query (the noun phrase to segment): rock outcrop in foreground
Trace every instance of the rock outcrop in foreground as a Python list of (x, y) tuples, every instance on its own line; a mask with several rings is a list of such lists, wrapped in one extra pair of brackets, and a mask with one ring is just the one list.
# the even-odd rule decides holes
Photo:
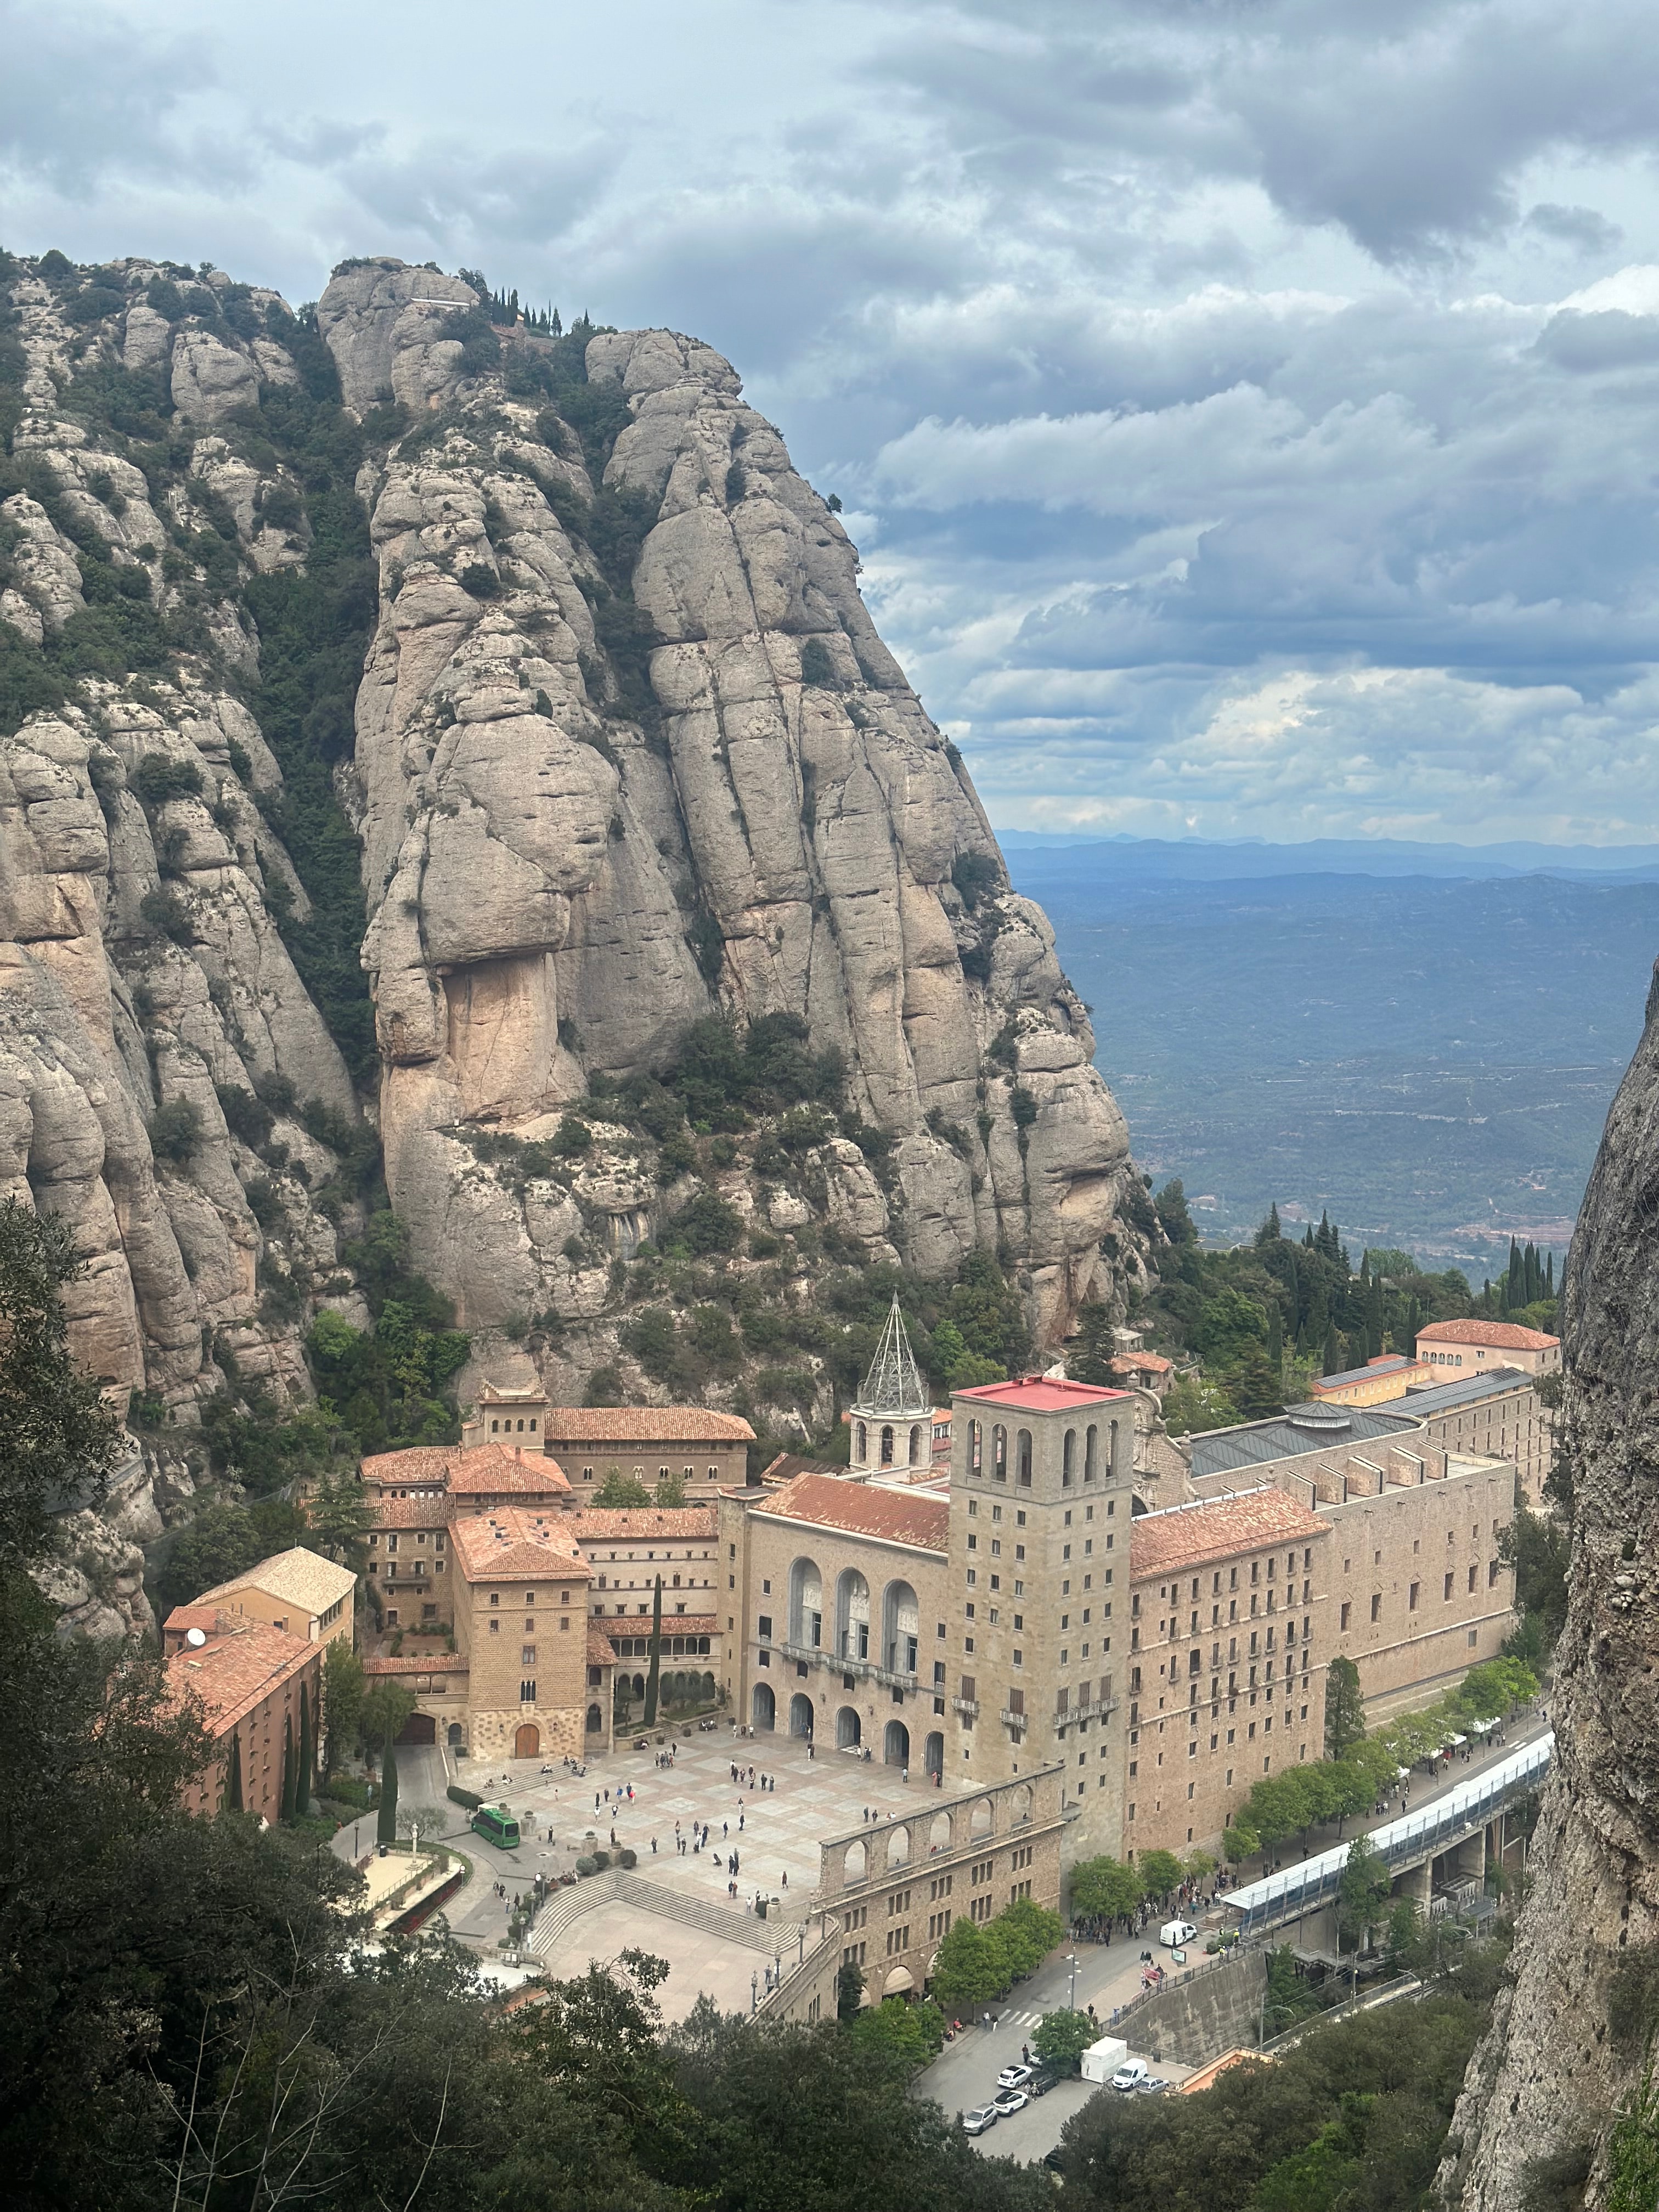
[[(1532, 1888), (1521, 1917), (1511, 1984), (1504, 1988), (1457, 2108), (1440, 2185), (1444, 2203), (1468, 2212), (1513, 2212), (1525, 2203), (1534, 2163), (1589, 2149), (1593, 2162), (1586, 2204), (1608, 2203), (1613, 2122), (1638, 2090), (1659, 1975), (1659, 988), (1650, 999), (1646, 1031), (1613, 1104), (1572, 1243), (1560, 1304), (1565, 1367), (1565, 1444), (1573, 1486), (1571, 1604), (1551, 1705), (1557, 1752), (1531, 1853)], [(1615, 1983), (1625, 1994), (1649, 1991), (1646, 2006), (1614, 2003)]]
[[(258, 1382), (283, 1406), (309, 1395), (302, 1337), (323, 1304), (367, 1319), (343, 1254), (374, 1183), (358, 1139), (371, 1119), (410, 1252), (491, 1355), (525, 1340), (562, 1395), (610, 1362), (630, 1392), (654, 1387), (623, 1350), (626, 1262), (701, 1194), (736, 1211), (744, 1269), (781, 1251), (799, 1290), (818, 1250), (949, 1276), (976, 1245), (1000, 1253), (1046, 1352), (1087, 1297), (1120, 1297), (1144, 1212), (1120, 1112), (1091, 1064), (1094, 1040), (1040, 910), (1015, 896), (963, 766), (908, 689), (858, 596), (854, 548), (719, 355), (677, 333), (497, 331), (467, 283), (386, 259), (343, 264), (311, 319), (223, 276), (131, 260), (88, 272), (52, 256), (0, 265), (0, 1186), (71, 1219), (88, 1267), (75, 1294), (75, 1346), (98, 1375), (186, 1432), (205, 1398)], [(604, 1100), (672, 1065), (696, 1022), (799, 1017), (815, 1065), (845, 1070), (805, 1119), (697, 1120), (673, 1150)], [(368, 936), (339, 925), (350, 830), (360, 838)], [(359, 951), (373, 993), (378, 1066), (349, 1003)]]

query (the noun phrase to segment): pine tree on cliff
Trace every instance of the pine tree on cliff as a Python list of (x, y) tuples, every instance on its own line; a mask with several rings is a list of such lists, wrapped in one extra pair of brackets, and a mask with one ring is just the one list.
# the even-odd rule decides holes
[(295, 1751), (292, 1718), (285, 1717), (279, 1817), (285, 1825), (293, 1820), (295, 1808)]
[(1254, 1240), (1256, 1246), (1260, 1247), (1280, 1242), (1282, 1232), (1275, 1200), (1270, 1204), (1269, 1214), (1257, 1230)]
[(244, 1811), (242, 1765), (239, 1731), (233, 1734), (227, 1790), (223, 1809), (234, 1812)]
[(380, 1796), (376, 1832), (377, 1844), (389, 1844), (395, 1841), (397, 1832), (398, 1773), (394, 1745), (388, 1737), (384, 1747)]
[(308, 1815), (310, 1808), (313, 1753), (311, 1713), (311, 1699), (302, 1683), (300, 1699), (299, 1754), (294, 1798), (294, 1811), (300, 1816)]
[(649, 1647), (649, 1667), (646, 1691), (644, 1723), (647, 1728), (653, 1726), (657, 1717), (659, 1681), (661, 1629), (662, 1581), (659, 1574), (654, 1581), (652, 1628)]

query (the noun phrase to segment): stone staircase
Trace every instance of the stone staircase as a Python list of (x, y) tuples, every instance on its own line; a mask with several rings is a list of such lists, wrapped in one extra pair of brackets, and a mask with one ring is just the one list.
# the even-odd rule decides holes
[(530, 1936), (529, 1947), (533, 1954), (545, 1959), (574, 1922), (609, 1904), (620, 1901), (642, 1914), (672, 1920), (757, 1953), (772, 1954), (783, 1943), (794, 1941), (799, 1921), (758, 1920), (738, 1906), (687, 1895), (628, 1870), (614, 1869), (581, 1880), (574, 1887), (560, 1890), (541, 1910)]

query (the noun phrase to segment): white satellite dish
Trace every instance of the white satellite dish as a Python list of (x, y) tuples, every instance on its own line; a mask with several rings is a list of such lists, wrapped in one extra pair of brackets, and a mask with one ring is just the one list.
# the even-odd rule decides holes
[(205, 1632), (198, 1627), (192, 1626), (186, 1631), (185, 1642), (191, 1648), (200, 1649), (204, 1645), (207, 1640)]

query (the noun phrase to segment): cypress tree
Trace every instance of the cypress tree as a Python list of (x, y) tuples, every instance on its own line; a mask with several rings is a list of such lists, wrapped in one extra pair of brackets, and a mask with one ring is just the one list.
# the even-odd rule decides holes
[(1417, 1334), (1422, 1324), (1420, 1303), (1414, 1292), (1408, 1300), (1406, 1324), (1406, 1341), (1402, 1348), (1408, 1356), (1415, 1356)]
[(388, 1844), (395, 1841), (397, 1832), (398, 1775), (394, 1746), (389, 1737), (384, 1747), (380, 1796), (376, 1830), (377, 1843)]
[(1553, 1250), (1547, 1255), (1545, 1286), (1545, 1296), (1553, 1298), (1555, 1293), (1554, 1286), (1553, 1255)]
[(1506, 1285), (1507, 1292), (1506, 1304), (1517, 1308), (1527, 1302), (1523, 1267), (1520, 1249), (1513, 1235), (1510, 1241)]
[(1267, 1357), (1276, 1378), (1282, 1374), (1284, 1350), (1284, 1330), (1282, 1311), (1276, 1298), (1270, 1306), (1268, 1318)]
[(1368, 1358), (1378, 1356), (1382, 1351), (1383, 1311), (1382, 1287), (1379, 1280), (1372, 1278), (1370, 1285), (1365, 1310), (1365, 1334)]
[(313, 1748), (310, 1697), (302, 1685), (300, 1703), (301, 1713), (297, 1768), (293, 1810), (303, 1817), (309, 1814), (312, 1783)]
[(657, 1717), (659, 1683), (661, 1628), (662, 1579), (659, 1574), (654, 1580), (652, 1629), (649, 1645), (649, 1669), (647, 1681), (644, 1725), (648, 1728), (654, 1725)]
[(233, 1732), (225, 1807), (228, 1811), (240, 1812), (244, 1809), (242, 1765), (239, 1730)]
[(292, 1821), (295, 1809), (295, 1764), (294, 1731), (291, 1717), (285, 1717), (279, 1818), (285, 1824)]
[(1343, 1359), (1339, 1335), (1334, 1322), (1330, 1320), (1327, 1324), (1322, 1358), (1322, 1374), (1327, 1376), (1342, 1371)]

